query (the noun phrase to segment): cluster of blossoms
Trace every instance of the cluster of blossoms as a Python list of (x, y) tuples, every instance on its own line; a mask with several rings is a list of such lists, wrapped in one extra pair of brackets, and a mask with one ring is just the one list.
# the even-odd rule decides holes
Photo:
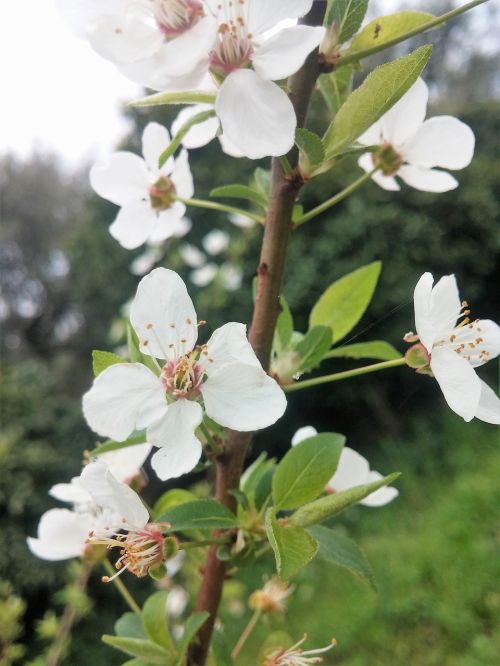
[[(312, 7), (312, 0), (289, 0), (280, 3), (263, 0), (107, 0), (103, 2), (89, 2), (85, 0), (59, 0), (60, 9), (77, 31), (88, 39), (95, 50), (118, 66), (127, 77), (149, 88), (164, 91), (193, 89), (215, 91), (215, 109), (228, 149), (253, 159), (273, 155), (283, 155), (292, 148), (297, 121), (289, 97), (274, 81), (285, 79), (299, 69), (309, 53), (319, 46), (325, 32), (325, 28), (300, 25), (281, 27), (281, 22), (304, 16)], [(219, 131), (219, 122), (210, 124), (213, 137)]]

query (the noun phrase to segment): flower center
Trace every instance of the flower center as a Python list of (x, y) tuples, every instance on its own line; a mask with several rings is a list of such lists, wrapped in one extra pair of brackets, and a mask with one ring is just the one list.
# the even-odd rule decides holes
[(169, 209), (172, 205), (175, 199), (176, 189), (171, 179), (165, 176), (161, 176), (149, 189), (150, 202), (153, 209), (160, 211)]
[(222, 14), (219, 21), (217, 43), (210, 55), (210, 69), (215, 76), (223, 78), (236, 69), (245, 68), (250, 65), (253, 52), (252, 34), (247, 31), (245, 16), (245, 0), (226, 1), (224, 3), (224, 8), (220, 7)]
[(403, 158), (390, 143), (384, 143), (380, 148), (380, 150), (376, 153), (372, 154), (372, 159), (374, 160), (374, 164), (378, 164), (383, 174), (389, 176), (396, 174), (404, 162)]
[(99, 543), (105, 545), (109, 548), (120, 547), (120, 557), (114, 565), (118, 572), (112, 577), (103, 576), (103, 582), (108, 582), (127, 569), (138, 577), (145, 577), (151, 568), (159, 564), (165, 560), (164, 549), (164, 539), (161, 529), (167, 525), (149, 523), (142, 529), (131, 529), (125, 534), (117, 533), (102, 539), (94, 540), (91, 533), (89, 537), (89, 543)]
[(168, 38), (174, 37), (186, 31), (195, 25), (204, 14), (203, 5), (200, 0), (152, 0), (154, 17), (162, 33)]
[(190, 399), (196, 399), (200, 393), (200, 388), (206, 377), (206, 372), (204, 367), (199, 361), (202, 354), (207, 355), (206, 346), (197, 346), (193, 351), (186, 355), (175, 361), (168, 361), (163, 368), (161, 373), (160, 380), (166, 391), (168, 393), (177, 398), (182, 397)]
[(477, 319), (472, 322), (469, 318), (470, 311), (467, 301), (462, 301), (462, 314), (464, 318), (455, 328), (449, 336), (444, 336), (434, 342), (433, 348), (445, 346), (451, 348), (458, 354), (474, 365), (486, 363), (489, 359), (490, 353), (484, 344), (486, 342), (482, 335), (481, 319)]

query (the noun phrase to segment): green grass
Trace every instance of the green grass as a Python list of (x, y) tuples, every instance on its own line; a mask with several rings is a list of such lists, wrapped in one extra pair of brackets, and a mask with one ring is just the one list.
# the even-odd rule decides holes
[[(295, 641), (307, 632), (310, 646), (326, 645), (333, 635), (339, 643), (324, 663), (349, 666), (489, 666), (495, 662), (500, 651), (500, 604), (498, 543), (500, 498), (499, 494), (500, 460), (495, 428), (473, 423), (467, 426), (451, 416), (439, 430), (431, 425), (415, 428), (413, 444), (401, 451), (396, 441), (385, 442), (380, 456), (380, 469), (388, 472), (395, 468), (393, 461), (398, 458), (403, 475), (398, 500), (382, 509), (355, 507), (340, 517), (346, 530), (364, 549), (375, 571), (380, 592), (376, 595), (367, 585), (344, 570), (315, 561), (296, 579), (297, 588), (285, 617), (272, 617), (256, 631), (241, 657), (241, 666), (257, 666), (259, 647), (272, 631), (285, 630)], [(235, 642), (249, 616), (235, 617), (238, 606), (234, 601), (227, 604), (234, 611), (225, 615), (227, 632), (231, 643)], [(255, 567), (240, 577), (251, 588), (258, 585), (265, 568)]]

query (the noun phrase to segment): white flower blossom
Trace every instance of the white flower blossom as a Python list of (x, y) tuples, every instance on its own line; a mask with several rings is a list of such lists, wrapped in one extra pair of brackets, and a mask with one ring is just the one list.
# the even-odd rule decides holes
[(161, 90), (178, 90), (187, 89), (198, 86), (206, 74), (209, 51), (213, 42), (214, 18), (205, 11), (202, 0), (57, 0), (59, 9), (77, 35), (88, 39), (91, 45), (100, 55), (114, 63), (125, 76), (143, 86)]
[(161, 480), (177, 477), (193, 469), (201, 456), (201, 444), (195, 433), (203, 418), (202, 400), (207, 415), (222, 426), (242, 431), (250, 431), (267, 427), (280, 418), (286, 407), (285, 395), (279, 386), (262, 368), (246, 336), (245, 325), (237, 323), (229, 323), (216, 330), (206, 344), (197, 346), (198, 326), (196, 313), (183, 281), (174, 271), (158, 267), (141, 280), (131, 308), (131, 323), (137, 333), (142, 353), (151, 357), (157, 368), (157, 374), (141, 363), (120, 363), (107, 368), (97, 376), (92, 387), (83, 397), (83, 410), (90, 427), (99, 434), (120, 441), (125, 440), (135, 430), (146, 429), (146, 441), (160, 448), (152, 457), (152, 465)]
[(220, 266), (219, 273), (220, 279), (225, 290), (230, 291), (237, 291), (241, 287), (243, 279), (243, 271), (237, 266), (228, 262), (226, 262)]
[(205, 265), (190, 272), (189, 277), (190, 281), (196, 286), (201, 288), (209, 285), (215, 278), (218, 272), (218, 268), (216, 264), (210, 262), (205, 264)]
[(307, 666), (313, 664), (318, 664), (323, 662), (323, 658), (319, 656), (331, 650), (336, 644), (335, 638), (331, 642), (327, 647), (308, 650), (303, 650), (300, 646), (308, 639), (307, 634), (305, 634), (302, 639), (287, 649), (279, 648), (266, 657), (264, 661), (264, 666)]
[(410, 186), (423, 191), (434, 192), (446, 192), (457, 187), (458, 183), (454, 177), (442, 169), (460, 170), (469, 165), (473, 156), (475, 140), (473, 132), (466, 124), (451, 116), (438, 116), (425, 120), (428, 97), (428, 87), (420, 77), (402, 98), (358, 139), (359, 144), (380, 146), (379, 153), (364, 153), (358, 160), (359, 167), (370, 173), (378, 160), (382, 169), (372, 175), (372, 179), (383, 189), (395, 191), (401, 189), (395, 177), (399, 177)]
[(192, 268), (200, 268), (206, 263), (207, 259), (206, 255), (202, 252), (195, 246), (187, 243), (183, 243), (179, 248), (179, 253), (182, 259), (186, 265)]
[(421, 276), (416, 286), (414, 294), (415, 320), (417, 336), (408, 336), (412, 340), (419, 339), (429, 355), (430, 370), (438, 383), (450, 408), (467, 421), (475, 417), (488, 423), (500, 424), (500, 400), (492, 389), (476, 375), (475, 368), (498, 356), (500, 352), (500, 327), (491, 320), (469, 319), (470, 311), (466, 302), (461, 302), (455, 277), (451, 275), (444, 276), (433, 287), (434, 279), (431, 273), (427, 272)]
[[(379, 472), (371, 470), (368, 460), (350, 447), (344, 446), (341, 453), (336, 472), (327, 484), (326, 491), (332, 493), (344, 491), (353, 487), (374, 482), (384, 478)], [(399, 492), (395, 487), (382, 487), (363, 499), (359, 503), (365, 506), (380, 507), (390, 502), (398, 496)], [(292, 447), (305, 440), (318, 434), (316, 429), (311, 426), (304, 426), (297, 431), (292, 439)]]
[(219, 229), (212, 229), (202, 240), (203, 247), (207, 253), (213, 256), (218, 255), (225, 251), (228, 247), (231, 239), (227, 233)]
[[(89, 532), (104, 534), (115, 526), (119, 526), (120, 518), (109, 509), (99, 508), (89, 493), (82, 485), (80, 477), (73, 477), (70, 483), (58, 483), (49, 490), (49, 494), (56, 499), (73, 504), (72, 510), (68, 509), (54, 508), (44, 513), (39, 522), (37, 538), (28, 537), (27, 542), (32, 553), (42, 559), (55, 561), (79, 557), (85, 554)], [(149, 444), (146, 443), (103, 454), (99, 458), (107, 464), (110, 472), (118, 482), (125, 483), (130, 481), (139, 473), (140, 469), (151, 449)]]
[(125, 249), (134, 249), (147, 242), (155, 244), (174, 236), (184, 236), (189, 230), (192, 223), (184, 217), (186, 208), (184, 204), (176, 200), (176, 196), (189, 199), (194, 193), (193, 180), (189, 167), (187, 151), (183, 150), (176, 159), (171, 157), (160, 169), (159, 158), (170, 142), (170, 136), (167, 129), (157, 123), (151, 122), (145, 128), (142, 139), (143, 159), (132, 153), (124, 151), (114, 153), (93, 165), (90, 174), (90, 181), (93, 188), (100, 196), (119, 206), (120, 210), (116, 218), (110, 227), (110, 233)]

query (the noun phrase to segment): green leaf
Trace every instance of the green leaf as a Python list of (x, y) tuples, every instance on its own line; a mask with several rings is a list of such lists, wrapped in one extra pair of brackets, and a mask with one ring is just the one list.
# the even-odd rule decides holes
[(322, 140), (318, 135), (305, 128), (297, 128), (295, 134), (295, 142), (305, 162), (302, 166), (306, 174), (310, 174), (314, 169), (322, 164), (325, 159), (325, 152)]
[(150, 640), (171, 652), (175, 651), (174, 645), (168, 629), (166, 605), (168, 596), (166, 591), (159, 591), (150, 596), (143, 605), (142, 615), (143, 625), (147, 636)]
[(342, 67), (329, 74), (322, 74), (318, 80), (318, 87), (332, 115), (336, 114), (351, 92), (352, 88), (353, 74), (352, 68), (348, 67)]
[(221, 197), (242, 199), (251, 201), (266, 210), (268, 205), (267, 198), (257, 191), (248, 186), (240, 184), (229, 184), (212, 189), (210, 193), (210, 197)]
[(137, 613), (131, 612), (126, 612), (115, 622), (114, 628), (115, 634), (120, 637), (141, 638), (145, 639), (146, 637), (141, 619), (141, 618)]
[(144, 661), (140, 659), (135, 659), (135, 658), (131, 660), (128, 660), (121, 665), (122, 666), (149, 666), (149, 663)]
[(368, 0), (333, 0), (328, 18), (328, 23), (335, 22), (339, 43), (343, 43), (349, 40), (357, 31), (360, 27), (367, 10), (368, 4)]
[(403, 11), (392, 14), (379, 17), (370, 22), (360, 33), (355, 36), (346, 53), (353, 54), (358, 51), (364, 50), (375, 46), (379, 46), (403, 35), (409, 31), (419, 27), (434, 19), (436, 17), (429, 13), (417, 11)]
[(99, 455), (113, 451), (119, 450), (125, 448), (139, 444), (143, 444), (146, 440), (145, 433), (139, 433), (141, 434), (134, 435), (130, 437), (126, 440), (122, 442), (118, 442), (113, 440), (108, 440), (89, 452), (89, 457), (99, 456)]
[(270, 468), (266, 469), (265, 474), (261, 478), (255, 490), (254, 503), (255, 501), (255, 508), (259, 511), (262, 509), (265, 503), (267, 504), (271, 497), (272, 493), (272, 480), (276, 470), (276, 466), (273, 464)]
[(231, 656), (231, 652), (225, 636), (224, 632), (218, 629), (215, 629), (213, 635), (211, 647), (214, 660), (216, 666), (233, 666), (234, 662)]
[(266, 512), (265, 520), (267, 535), (275, 556), (277, 571), (281, 579), (288, 579), (294, 575), (314, 558), (318, 549), (318, 544), (314, 538), (304, 529), (295, 527), (282, 527), (276, 519), (273, 508), (269, 508)]
[(274, 338), (274, 348), (277, 353), (281, 353), (287, 349), (292, 337), (293, 331), (293, 318), (289, 307), (285, 298), (282, 294), (280, 297), (280, 306), (281, 310), (277, 320)]
[(347, 490), (332, 494), (314, 501), (299, 508), (290, 518), (290, 524), (294, 526), (309, 527), (325, 520), (339, 513), (345, 509), (360, 501), (376, 490), (391, 483), (400, 476), (399, 471), (372, 483), (356, 486)]
[(398, 59), (375, 68), (366, 78), (360, 86), (350, 95), (340, 109), (327, 131), (324, 138), (325, 149), (328, 159), (340, 153), (352, 143), (398, 101), (415, 82), (425, 66), (431, 54), (432, 46), (428, 45), (420, 47), (413, 52)]
[(335, 358), (339, 357), (346, 358), (361, 359), (368, 358), (382, 360), (391, 360), (401, 358), (402, 355), (391, 345), (384, 341), (371, 341), (369, 342), (357, 343), (349, 345), (345, 345), (331, 350), (326, 356), (326, 358)]
[(327, 483), (336, 471), (339, 458), (345, 442), (345, 437), (337, 433), (321, 433), (305, 440), (290, 449), (278, 465), (272, 484), (273, 498), (275, 506), (280, 509), (292, 509), (311, 501), (323, 492)]
[(153, 509), (153, 516), (155, 520), (158, 520), (165, 512), (173, 507), (190, 502), (197, 499), (193, 493), (183, 489), (171, 489), (173, 490), (166, 491), (156, 502)]
[(110, 352), (97, 350), (92, 350), (92, 364), (94, 376), (98, 376), (101, 372), (112, 365), (127, 362), (122, 358), (115, 354)]
[(323, 359), (330, 348), (333, 340), (332, 329), (327, 325), (319, 325), (311, 327), (302, 340), (298, 344), (294, 350), (300, 355), (299, 365), (298, 369), (303, 370), (310, 370), (319, 364)]
[(267, 201), (269, 197), (270, 190), (271, 184), (271, 171), (259, 167), (254, 170), (253, 179), (255, 183), (255, 188)]
[(350, 332), (362, 317), (372, 298), (381, 270), (381, 262), (377, 261), (358, 269), (344, 276), (329, 286), (319, 299), (312, 309), (309, 322), (310, 327), (321, 325), (331, 327), (333, 336), (332, 343), (337, 342)]
[(200, 628), (206, 621), (210, 615), (207, 611), (193, 613), (186, 621), (183, 634), (177, 646), (180, 654), (180, 657), (176, 663), (176, 666), (185, 666), (185, 656), (189, 645)]
[(254, 492), (256, 486), (259, 480), (266, 470), (267, 454), (266, 452), (262, 452), (258, 457), (243, 473), (240, 480), (240, 489), (248, 495)]
[(183, 91), (181, 92), (161, 92), (130, 102), (128, 106), (137, 107), (150, 106), (194, 104), (215, 104), (216, 93), (197, 91)]
[(127, 322), (127, 339), (129, 354), (131, 362), (138, 362), (145, 365), (153, 372), (159, 376), (160, 372), (150, 356), (143, 354), (140, 350), (138, 337), (135, 331), (131, 325)]
[(324, 526), (316, 526), (308, 530), (311, 535), (318, 541), (319, 545), (318, 557), (324, 560), (347, 569), (356, 575), (366, 579), (375, 590), (377, 589), (373, 571), (364, 553), (356, 543), (350, 539)]
[(154, 664), (163, 664), (163, 666), (173, 666), (175, 662), (172, 654), (168, 652), (156, 644), (144, 639), (120, 637), (105, 634), (101, 637), (103, 642), (134, 657), (138, 657)]
[(182, 531), (194, 529), (221, 529), (234, 527), (236, 524), (236, 517), (227, 507), (213, 500), (196, 500), (175, 506), (166, 511), (158, 520), (170, 523), (171, 527), (168, 531)]

